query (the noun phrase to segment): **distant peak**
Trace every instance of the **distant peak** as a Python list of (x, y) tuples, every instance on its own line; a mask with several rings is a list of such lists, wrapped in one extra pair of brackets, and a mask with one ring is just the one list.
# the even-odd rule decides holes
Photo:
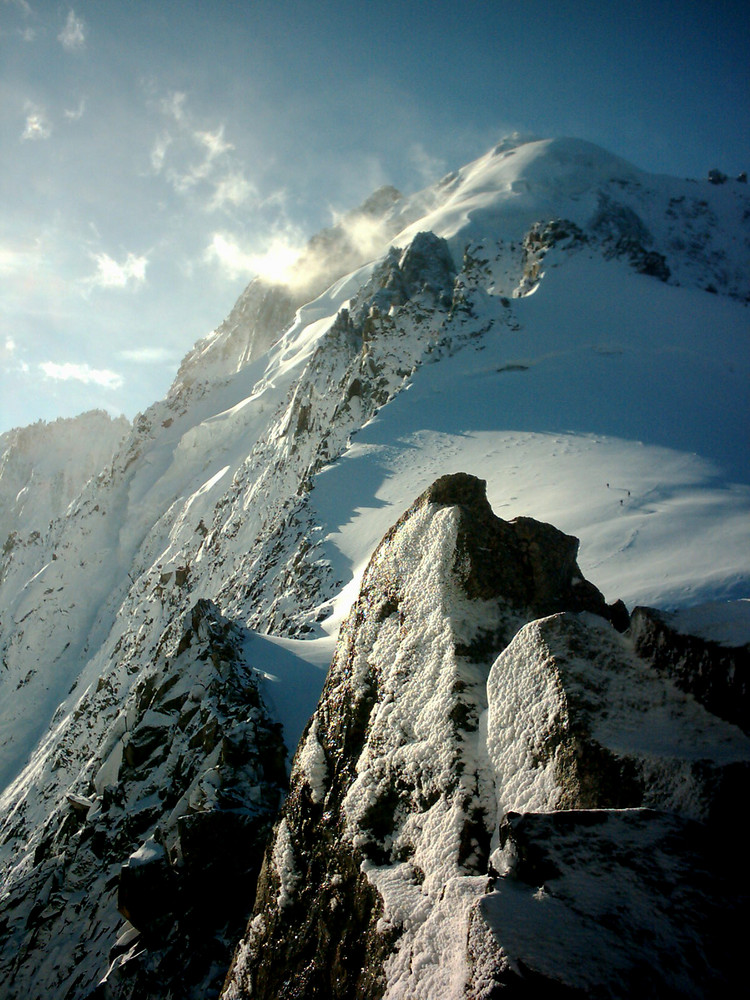
[(379, 216), (383, 214), (391, 208), (394, 204), (402, 199), (403, 195), (398, 189), (391, 185), (383, 185), (374, 191), (361, 205), (356, 211), (360, 214)]

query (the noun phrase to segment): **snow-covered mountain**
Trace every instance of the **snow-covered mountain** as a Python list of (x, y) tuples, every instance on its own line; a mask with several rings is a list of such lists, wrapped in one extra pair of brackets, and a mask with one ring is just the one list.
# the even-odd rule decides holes
[[(747, 187), (651, 176), (586, 142), (509, 140), (429, 189), (407, 198), (387, 187), (311, 242), (284, 284), (253, 280), (223, 325), (188, 354), (167, 397), (139, 415), (128, 430), (87, 414), (54, 435), (53, 427), (15, 431), (2, 439), (0, 603), (0, 791), (3, 949), (0, 964), (10, 996), (207, 996), (217, 992), (253, 904), (253, 887), (285, 782), (284, 745), (290, 758), (317, 704), (338, 637), (373, 551), (413, 500), (441, 476), (464, 471), (485, 480), (490, 507), (503, 518), (536, 517), (580, 538), (579, 570), (610, 601), (673, 610), (732, 601), (730, 646), (745, 645), (750, 584), (750, 329), (750, 198)], [(475, 618), (498, 613), (480, 600), (463, 630), (488, 637), (475, 685), (487, 710), (489, 667), (509, 657), (537, 616), (581, 611), (574, 601), (543, 608), (524, 603), (505, 634)], [(333, 752), (320, 707), (294, 766), (307, 774), (313, 804), (330, 791), (318, 746)], [(404, 860), (377, 855), (384, 873), (367, 877), (388, 922), (398, 894)], [(475, 773), (485, 814), (503, 825), (491, 790), (524, 778), (499, 778), (496, 748)], [(397, 960), (382, 960), (377, 982), (392, 995), (430, 995), (433, 980), (403, 980)], [(498, 792), (503, 809), (539, 812), (610, 802), (550, 796), (508, 801)], [(286, 818), (278, 826), (266, 869), (284, 872), (295, 835)], [(403, 648), (413, 649), (386, 688), (417, 664), (420, 632), (401, 622)], [(254, 978), (252, 947), (244, 947), (229, 995)], [(640, 761), (653, 750), (600, 738), (606, 752)], [(427, 562), (416, 572), (427, 601), (443, 592)], [(744, 761), (740, 736), (716, 733), (717, 740)], [(439, 934), (440, 909), (420, 923), (419, 935)], [(478, 852), (472, 876), (487, 882), (488, 855)], [(673, 795), (644, 797), (680, 817)], [(561, 624), (559, 642), (574, 642), (576, 625)], [(426, 835), (415, 850), (431, 857), (437, 845)], [(441, 992), (462, 997), (459, 973)], [(396, 939), (375, 927), (375, 950)], [(346, 669), (346, 638), (333, 665)], [(394, 748), (381, 757), (389, 769), (399, 756)], [(451, 878), (447, 859), (432, 879)], [(727, 612), (703, 612), (714, 627)], [(692, 631), (706, 631), (695, 610)]]

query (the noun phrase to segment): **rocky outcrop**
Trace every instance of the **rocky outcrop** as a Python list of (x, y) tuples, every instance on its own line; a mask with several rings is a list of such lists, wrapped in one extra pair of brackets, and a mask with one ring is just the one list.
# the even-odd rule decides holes
[(737, 639), (721, 641), (694, 634), (679, 624), (679, 616), (651, 608), (638, 607), (633, 612), (631, 630), (637, 652), (651, 661), (660, 673), (672, 679), (680, 689), (691, 694), (714, 714), (740, 726), (746, 733), (750, 733), (750, 641)]
[[(745, 889), (733, 886), (707, 846), (735, 824), (732, 806), (747, 781), (750, 743), (739, 731), (716, 719), (658, 675), (612, 626), (613, 611), (576, 567), (577, 540), (525, 517), (507, 523), (492, 515), (481, 482), (465, 474), (440, 478), (387, 533), (365, 572), (360, 595), (344, 627), (321, 699), (293, 762), (290, 792), (264, 860), (254, 912), (225, 985), (223, 998), (401, 998), (535, 996), (542, 985), (550, 995), (629, 997), (638, 981), (648, 983), (652, 996), (698, 995), (707, 981), (728, 982), (730, 959), (722, 940), (714, 914), (739, 914)], [(628, 931), (611, 955), (595, 928), (601, 918), (615, 939), (620, 921)], [(665, 898), (674, 873), (686, 880), (677, 910)], [(591, 952), (592, 965), (576, 972), (581, 940)], [(554, 901), (537, 916), (532, 906), (547, 895)], [(658, 958), (661, 967), (644, 980), (643, 969)], [(712, 966), (697, 971), (696, 947)], [(636, 910), (623, 917), (631, 893), (638, 897)], [(675, 939), (681, 917), (687, 914), (685, 934)], [(554, 924), (555, 948), (545, 946)]]
[[(723, 296), (747, 298), (744, 239), (746, 192), (651, 179), (585, 144), (563, 141), (501, 148), (411, 199), (388, 188), (312, 240), (285, 284), (254, 280), (222, 328), (190, 352), (168, 397), (139, 416), (110, 464), (80, 489), (92, 470), (81, 435), (64, 432), (43, 478), (8, 464), (7, 511), (15, 522), (0, 538), (0, 974), (13, 996), (182, 996), (215, 988), (252, 894), (266, 830), (280, 819), (261, 882), (272, 905), (256, 914), (250, 938), (279, 948), (291, 981), (240, 951), (233, 990), (254, 979), (265, 990), (441, 995), (466, 989), (479, 995), (482, 941), (496, 957), (500, 935), (473, 911), (502, 875), (494, 860), (506, 811), (652, 808), (727, 830), (743, 760), (698, 739), (702, 757), (684, 756), (704, 722), (688, 725), (670, 682), (644, 678), (644, 659), (634, 654), (624, 606), (608, 607), (577, 570), (574, 540), (525, 518), (508, 525), (493, 518), (475, 480), (459, 476), (438, 483), (389, 535), (347, 629), (326, 697), (302, 744), (286, 815), (276, 817), (282, 750), (278, 732), (260, 705), (245, 642), (250, 626), (284, 641), (334, 628), (387, 507), (422, 489), (434, 469), (452, 467), (465, 442), (476, 461), (478, 433), (493, 442), (480, 462), (516, 509), (539, 501), (535, 447), (522, 428), (616, 429), (625, 441), (637, 428), (619, 394), (598, 405), (643, 364), (619, 363), (651, 342), (688, 360), (678, 379), (689, 398), (705, 347), (664, 320), (703, 287), (720, 292), (702, 303), (721, 337), (711, 339), (714, 384), (733, 378), (740, 313)], [(662, 485), (588, 522), (611, 586), (620, 565), (629, 567), (628, 595), (647, 583), (670, 534), (652, 531), (654, 523), (691, 524), (679, 497)], [(579, 505), (580, 435), (554, 444), (555, 472), (571, 525), (586, 523), (591, 504)], [(695, 559), (673, 593), (714, 593), (745, 578), (732, 553), (711, 568)], [(683, 720), (673, 753), (641, 739), (648, 713), (672, 726), (674, 711)], [(627, 453), (593, 437), (585, 449), (602, 485)], [(524, 728), (503, 745), (501, 703), (506, 697)], [(631, 292), (641, 302), (636, 321), (610, 327), (608, 317), (628, 312)], [(630, 275), (624, 263), (664, 278), (668, 260), (670, 289)], [(299, 704), (306, 715), (320, 688), (317, 671)], [(90, 421), (105, 462), (106, 417)], [(526, 391), (498, 372), (528, 372)], [(647, 530), (634, 530), (664, 490)], [(571, 374), (569, 401), (550, 403)], [(641, 410), (657, 396), (657, 365)], [(728, 730), (713, 730), (720, 745), (735, 746)], [(702, 505), (703, 473), (688, 502)], [(586, 423), (590, 398), (602, 427)], [(537, 289), (533, 301), (513, 301), (514, 294)], [(665, 445), (686, 443), (667, 427)]]

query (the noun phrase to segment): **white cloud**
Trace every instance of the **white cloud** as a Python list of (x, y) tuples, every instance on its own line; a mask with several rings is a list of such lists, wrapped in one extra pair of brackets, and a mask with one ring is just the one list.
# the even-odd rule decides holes
[(16, 343), (10, 335), (7, 335), (3, 344), (0, 348), (0, 356), (4, 360), (9, 359), (16, 353)]
[(210, 212), (230, 205), (237, 206), (247, 202), (250, 198), (259, 196), (257, 189), (239, 170), (228, 174), (214, 182), (214, 191), (206, 207)]
[(142, 347), (118, 351), (118, 356), (124, 360), (134, 362), (148, 364), (158, 364), (172, 362), (179, 358), (179, 354), (176, 350), (160, 347)]
[(77, 108), (75, 109), (64, 109), (64, 116), (68, 121), (75, 121), (79, 120), (84, 116), (86, 103), (84, 99), (81, 99)]
[(86, 284), (92, 287), (109, 288), (124, 288), (130, 283), (137, 285), (145, 283), (145, 273), (149, 258), (129, 253), (123, 262), (119, 263), (105, 252), (91, 255), (97, 266), (96, 274), (86, 280)]
[(21, 136), (22, 141), (46, 139), (50, 137), (52, 129), (50, 124), (44, 112), (40, 109), (27, 103), (26, 107), (27, 115), (24, 130)]
[(198, 130), (194, 131), (193, 136), (196, 142), (206, 147), (208, 160), (211, 161), (217, 157), (236, 148), (230, 143), (224, 141), (224, 127), (222, 124), (216, 132), (202, 131)]
[(173, 140), (169, 134), (164, 134), (156, 139), (150, 155), (151, 165), (155, 173), (160, 173), (164, 165), (167, 151)]
[(184, 92), (176, 91), (159, 100), (156, 106), (159, 112), (170, 120), (166, 129), (155, 138), (150, 153), (151, 168), (155, 174), (161, 174), (177, 194), (193, 199), (206, 211), (211, 212), (236, 207), (258, 197), (257, 187), (246, 175), (244, 164), (235, 152), (235, 146), (225, 136), (225, 128), (223, 124), (210, 128), (196, 121), (187, 104), (187, 96)]
[(91, 367), (86, 363), (81, 364), (71, 363), (58, 364), (53, 362), (42, 362), (38, 366), (45, 376), (51, 379), (61, 381), (78, 381), (84, 384), (95, 384), (108, 389), (116, 389), (122, 386), (124, 381), (122, 377), (117, 373), (108, 369), (96, 369)]
[(299, 256), (300, 244), (283, 236), (274, 236), (269, 246), (260, 252), (242, 247), (234, 237), (220, 232), (215, 232), (204, 254), (204, 262), (217, 264), (230, 279), (245, 276), (260, 275), (272, 281), (285, 282), (288, 278), (292, 267)]
[(160, 103), (160, 107), (163, 113), (172, 118), (177, 122), (183, 121), (185, 117), (185, 111), (184, 106), (187, 95), (183, 92), (175, 91), (167, 97), (162, 99)]
[(85, 29), (84, 22), (76, 16), (75, 12), (71, 9), (69, 12), (65, 25), (58, 36), (58, 39), (67, 51), (72, 52), (79, 51), (85, 47)]

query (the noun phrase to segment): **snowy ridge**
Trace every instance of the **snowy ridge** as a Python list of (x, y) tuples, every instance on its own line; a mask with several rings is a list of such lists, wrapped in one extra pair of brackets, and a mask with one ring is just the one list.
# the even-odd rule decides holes
[[(113, 458), (93, 456), (100, 474), (81, 471), (65, 509), (48, 506), (42, 490), (30, 490), (46, 520), (34, 544), (4, 544), (0, 574), (0, 762), (3, 892), (12, 892), (17, 873), (31, 870), (49, 818), (100, 794), (93, 778), (119, 713), (179, 622), (203, 599), (242, 631), (270, 711), (284, 724), (290, 754), (321, 689), (323, 662), (357, 593), (369, 557), (388, 528), (438, 475), (467, 469), (487, 480), (490, 502), (503, 516), (534, 515), (582, 538), (581, 569), (612, 600), (672, 607), (746, 597), (750, 586), (750, 482), (747, 312), (750, 199), (741, 185), (716, 186), (647, 175), (585, 142), (558, 140), (504, 144), (432, 187), (405, 199), (389, 188), (316, 239), (284, 282), (253, 281), (223, 326), (187, 356), (168, 396), (138, 417)], [(318, 738), (308, 735), (301, 761), (317, 796), (324, 780)], [(64, 434), (59, 465), (81, 470), (79, 443)], [(29, 500), (16, 516), (22, 533), (32, 530)], [(36, 974), (31, 960), (17, 972), (20, 991)], [(63, 836), (56, 847), (64, 859), (77, 842)], [(64, 907), (50, 914), (49, 934), (65, 915)], [(8, 465), (0, 484), (20, 481)]]

